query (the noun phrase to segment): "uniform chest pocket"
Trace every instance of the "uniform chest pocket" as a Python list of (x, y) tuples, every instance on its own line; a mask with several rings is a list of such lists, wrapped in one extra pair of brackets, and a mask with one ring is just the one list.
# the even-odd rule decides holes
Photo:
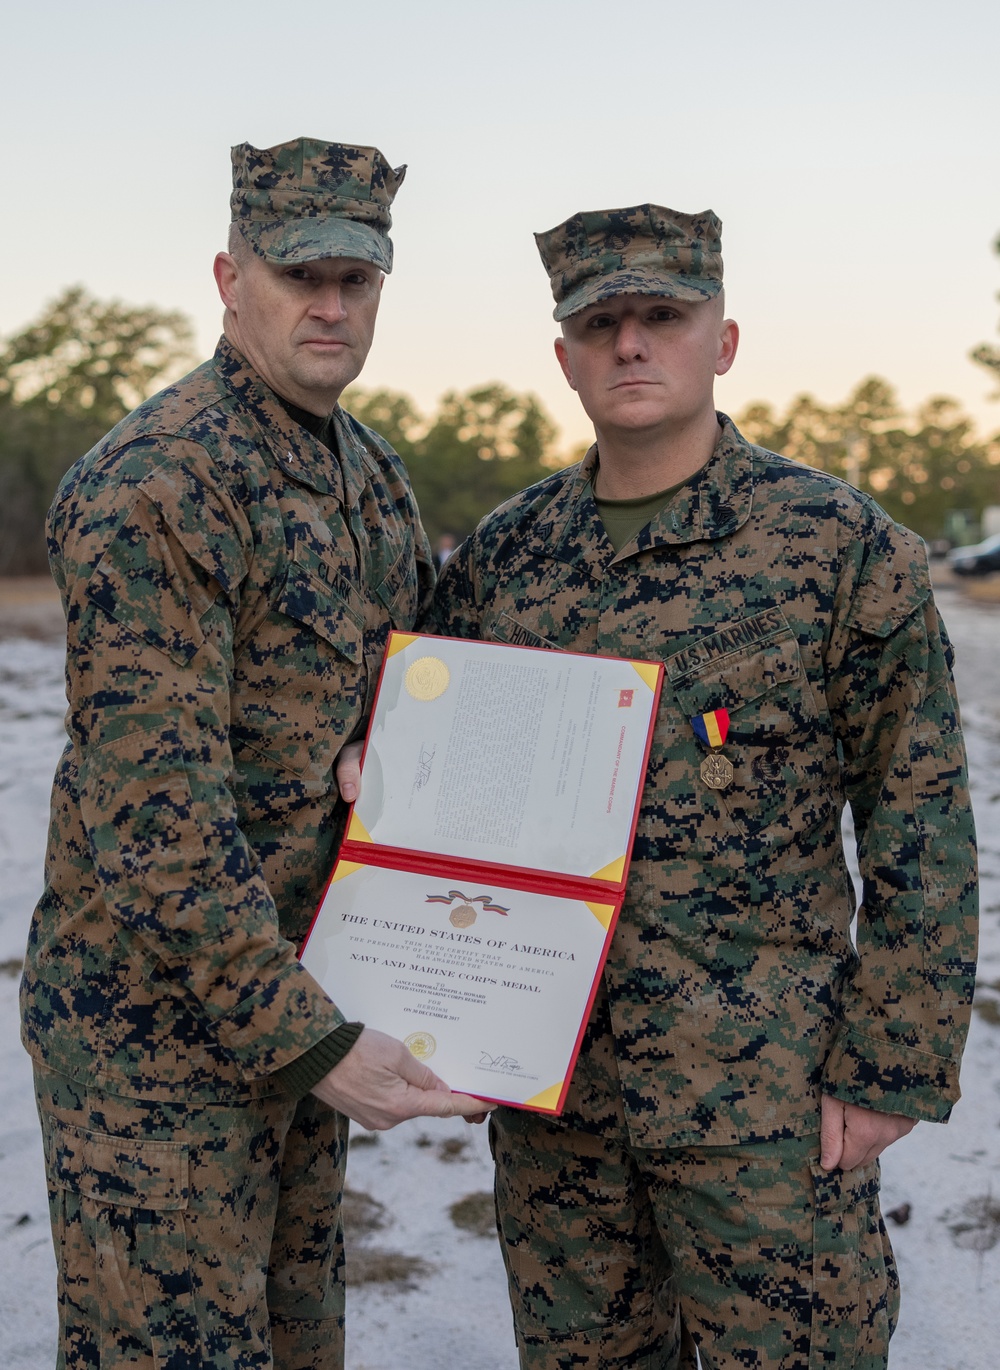
[(234, 714), (230, 731), (235, 751), (245, 748), (296, 774), (321, 778), (329, 772), (342, 741), (356, 726), (364, 706), (366, 674), (362, 612), (306, 566), (292, 561), (285, 583), (270, 612), (241, 651), (234, 668)]
[(275, 607), (277, 612), (322, 639), (338, 656), (356, 664), (362, 659), (363, 618), (360, 609), (306, 568), (293, 561), (285, 585)]
[(666, 662), (667, 677), (691, 743), (707, 756), (709, 749), (696, 740), (691, 719), (723, 707), (730, 713), (729, 734), (721, 750), (733, 766), (733, 781), (716, 791), (720, 804), (741, 833), (780, 843), (814, 824), (833, 802), (831, 771), (834, 753), (823, 728), (795, 637), (789, 628), (765, 641), (726, 651), (722, 633), (699, 644), (696, 651), (684, 651)]

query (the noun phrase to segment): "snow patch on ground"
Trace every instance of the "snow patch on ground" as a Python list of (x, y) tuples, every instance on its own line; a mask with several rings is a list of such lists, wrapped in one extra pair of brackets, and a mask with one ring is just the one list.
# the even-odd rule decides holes
[[(892, 1370), (993, 1370), (1000, 1291), (1000, 691), (1000, 607), (965, 601), (956, 590), (943, 585), (938, 600), (955, 645), (984, 876), (980, 988), (962, 1075), (963, 1095), (948, 1127), (922, 1125), (884, 1155), (883, 1209), (911, 1208), (906, 1225), (889, 1224), (903, 1285), (902, 1316), (891, 1354)], [(349, 1163), (349, 1187), (382, 1206), (379, 1227), (365, 1223), (373, 1208), (359, 1199), (350, 1243), (367, 1269), (406, 1270), (408, 1257), (424, 1262), (424, 1271), (407, 1282), (357, 1285), (349, 1291), (348, 1370), (431, 1370), (464, 1364), (474, 1370), (515, 1370), (517, 1363), (497, 1239), (456, 1227), (449, 1210), (460, 1200), (490, 1191), (493, 1176), (485, 1128), (421, 1120), (376, 1137), (356, 1130)], [(55, 1360), (54, 1268), (29, 1063), (18, 1042), (17, 975), (32, 907), (40, 890), (51, 778), (63, 741), (62, 648), (56, 643), (11, 639), (0, 642), (0, 1099), (0, 1364), (7, 1370), (48, 1370)]]

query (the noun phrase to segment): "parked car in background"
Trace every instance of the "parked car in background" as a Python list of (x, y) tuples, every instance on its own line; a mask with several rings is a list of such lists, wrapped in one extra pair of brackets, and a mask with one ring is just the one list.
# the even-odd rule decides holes
[(1000, 534), (996, 534), (979, 543), (954, 549), (948, 555), (948, 562), (954, 572), (961, 575), (981, 575), (1000, 570)]

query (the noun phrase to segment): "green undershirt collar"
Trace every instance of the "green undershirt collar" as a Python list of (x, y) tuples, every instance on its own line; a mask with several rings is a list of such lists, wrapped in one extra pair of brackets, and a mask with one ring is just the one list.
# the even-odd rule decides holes
[(643, 497), (622, 500), (599, 497), (594, 490), (594, 480), (591, 481), (591, 491), (607, 535), (616, 553), (629, 543), (653, 518), (657, 516), (675, 494), (685, 486), (693, 477), (688, 478), (665, 489)]

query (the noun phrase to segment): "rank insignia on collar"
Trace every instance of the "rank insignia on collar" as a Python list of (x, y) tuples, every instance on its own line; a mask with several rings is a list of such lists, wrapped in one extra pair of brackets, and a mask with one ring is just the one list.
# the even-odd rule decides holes
[(727, 709), (721, 708), (691, 717), (691, 721), (695, 734), (713, 750), (703, 759), (700, 769), (701, 777), (707, 786), (714, 789), (725, 789), (732, 782), (734, 774), (732, 763), (721, 751), (729, 731), (729, 715)]

